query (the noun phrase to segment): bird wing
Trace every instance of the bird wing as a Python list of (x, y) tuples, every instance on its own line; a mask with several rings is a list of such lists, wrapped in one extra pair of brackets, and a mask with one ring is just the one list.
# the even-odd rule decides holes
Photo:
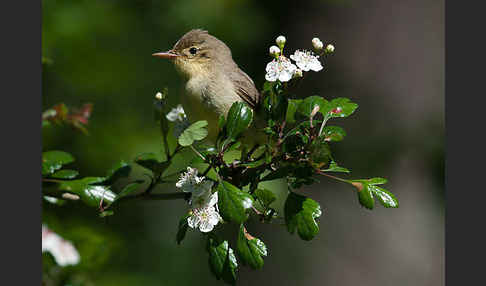
[(249, 105), (254, 109), (259, 103), (260, 95), (253, 82), (251, 78), (244, 72), (238, 68), (236, 72), (232, 74), (232, 81), (235, 85), (235, 89), (237, 94)]

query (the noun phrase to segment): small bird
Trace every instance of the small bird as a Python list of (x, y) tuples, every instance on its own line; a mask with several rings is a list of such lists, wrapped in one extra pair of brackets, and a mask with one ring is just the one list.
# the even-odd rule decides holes
[[(208, 120), (208, 139), (214, 141), (217, 135), (219, 115), (226, 115), (233, 103), (241, 101), (246, 103), (255, 110), (260, 102), (260, 94), (251, 78), (239, 68), (233, 59), (231, 51), (225, 43), (201, 29), (195, 29), (188, 32), (179, 39), (171, 50), (152, 54), (153, 56), (170, 60), (174, 63), (176, 68), (182, 75), (186, 81), (185, 86), (186, 93), (181, 102), (190, 121)], [(256, 136), (251, 142), (256, 143), (260, 136)]]

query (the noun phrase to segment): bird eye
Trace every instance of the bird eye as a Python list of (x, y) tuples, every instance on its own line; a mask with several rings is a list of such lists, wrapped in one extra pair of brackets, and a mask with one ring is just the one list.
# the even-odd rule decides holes
[(193, 55), (195, 55), (197, 52), (197, 48), (193, 47), (192, 46), (189, 50), (189, 52)]

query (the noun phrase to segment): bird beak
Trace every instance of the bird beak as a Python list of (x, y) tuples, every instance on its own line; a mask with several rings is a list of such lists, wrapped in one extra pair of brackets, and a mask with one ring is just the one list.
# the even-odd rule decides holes
[(173, 52), (173, 50), (170, 50), (166, 52), (153, 53), (152, 56), (153, 56), (166, 59), (173, 59), (179, 56), (179, 55)]

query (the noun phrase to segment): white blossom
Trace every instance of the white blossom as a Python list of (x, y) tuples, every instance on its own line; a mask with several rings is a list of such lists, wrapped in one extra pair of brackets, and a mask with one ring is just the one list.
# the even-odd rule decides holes
[(277, 59), (275, 59), (267, 64), (266, 68), (266, 72), (265, 79), (272, 82), (276, 81), (277, 79), (282, 82), (286, 82), (290, 80), (293, 76), (297, 68), (292, 62), (282, 55)]
[(269, 54), (273, 57), (277, 58), (280, 54), (281, 51), (280, 48), (274, 45), (269, 48)]
[(335, 49), (335, 48), (332, 44), (328, 44), (326, 47), (325, 52), (328, 53), (333, 53)]
[(297, 66), (304, 71), (307, 71), (312, 70), (317, 72), (318, 71), (322, 70), (322, 65), (320, 61), (318, 60), (319, 56), (314, 55), (313, 52), (296, 50), (293, 55), (290, 56), (291, 59), (295, 61)]
[(177, 107), (172, 109), (166, 116), (166, 118), (170, 121), (174, 122), (177, 121), (181, 121), (182, 123), (186, 117), (185, 111), (184, 111), (183, 107), (179, 104)]
[(155, 96), (156, 99), (158, 100), (162, 100), (163, 97), (161, 92), (157, 92)]
[(322, 41), (318, 38), (313, 38), (312, 40), (312, 44), (314, 48), (316, 51), (320, 51), (323, 47), (323, 45)]
[(217, 210), (218, 194), (216, 191), (214, 194), (210, 195), (208, 200), (199, 207), (197, 208), (193, 208), (191, 212), (192, 214), (187, 219), (188, 225), (192, 228), (198, 228), (202, 232), (208, 232), (212, 231), (219, 222), (222, 219)]
[(276, 40), (276, 44), (281, 48), (285, 45), (286, 41), (286, 38), (282, 35), (281, 35), (277, 37)]
[(59, 266), (63, 266), (72, 265), (78, 264), (80, 260), (80, 256), (78, 252), (71, 242), (64, 239), (49, 229), (44, 225), (42, 225), (42, 252), (50, 252)]
[(212, 181), (206, 180), (204, 176), (201, 177), (197, 176), (198, 170), (194, 168), (187, 167), (187, 172), (183, 173), (180, 178), (178, 182), (176, 183), (176, 187), (181, 188), (183, 192), (191, 193), (195, 197), (200, 196), (210, 191), (214, 183)]

